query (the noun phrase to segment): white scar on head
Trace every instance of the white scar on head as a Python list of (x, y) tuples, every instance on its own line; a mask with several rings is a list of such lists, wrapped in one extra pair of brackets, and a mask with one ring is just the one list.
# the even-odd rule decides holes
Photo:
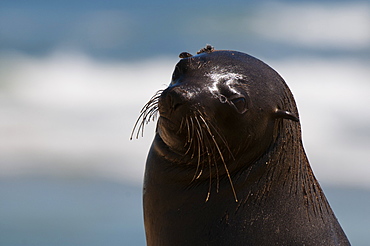
[(230, 90), (236, 93), (237, 95), (237, 91), (234, 91), (232, 87), (230, 84), (235, 81), (243, 79), (245, 77), (241, 74), (237, 73), (228, 72), (223, 69), (219, 69), (219, 67), (216, 67), (213, 71), (207, 74), (207, 78), (208, 76), (213, 82), (209, 89), (212, 94), (216, 95), (218, 90), (217, 86), (220, 82), (224, 82), (225, 84), (229, 86)]

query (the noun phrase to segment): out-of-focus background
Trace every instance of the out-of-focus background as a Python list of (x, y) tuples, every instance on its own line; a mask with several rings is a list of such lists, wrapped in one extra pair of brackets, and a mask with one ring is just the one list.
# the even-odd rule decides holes
[(300, 111), (304, 144), (312, 166), (339, 220), (353, 245), (368, 245), (370, 236), (370, 1), (345, 0), (339, 1), (262, 1), (240, 0), (216, 1), (124, 0), (100, 1), (96, 0), (62, 1), (32, 0), (0, 0), (0, 245), (14, 246), (87, 245), (145, 245), (142, 216), (141, 187), (146, 155), (153, 137), (155, 124), (149, 124), (142, 139), (129, 141), (130, 133), (141, 108), (156, 90), (166, 88), (180, 52), (187, 51), (193, 54), (208, 43), (219, 49), (231, 49), (245, 52), (261, 59), (277, 70), (285, 79), (294, 94)]

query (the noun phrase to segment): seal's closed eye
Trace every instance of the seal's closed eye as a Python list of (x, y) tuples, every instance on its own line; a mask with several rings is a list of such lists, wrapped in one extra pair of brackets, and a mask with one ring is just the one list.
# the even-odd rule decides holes
[(247, 111), (246, 102), (245, 98), (243, 97), (236, 97), (238, 98), (234, 98), (230, 100), (240, 114), (242, 114), (246, 112)]

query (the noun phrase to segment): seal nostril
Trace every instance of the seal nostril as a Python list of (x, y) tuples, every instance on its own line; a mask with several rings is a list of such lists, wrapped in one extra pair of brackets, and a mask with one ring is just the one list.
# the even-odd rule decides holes
[(171, 107), (174, 111), (175, 110), (184, 103), (182, 102), (171, 101)]
[(168, 100), (170, 108), (174, 111), (176, 110), (187, 101), (187, 96), (186, 98), (187, 92), (177, 87), (173, 89), (168, 93)]

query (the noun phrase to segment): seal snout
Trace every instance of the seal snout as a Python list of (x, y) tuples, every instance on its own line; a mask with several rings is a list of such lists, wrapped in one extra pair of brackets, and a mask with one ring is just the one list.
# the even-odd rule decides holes
[(170, 113), (170, 114), (176, 111), (180, 111), (179, 110), (181, 107), (189, 102), (190, 96), (189, 92), (181, 88), (177, 87), (173, 87), (167, 89), (162, 93), (161, 98), (159, 101), (159, 108), (160, 114), (165, 114)]
[(169, 104), (173, 111), (174, 110), (175, 110), (185, 103), (189, 98), (188, 94), (185, 90), (181, 89), (178, 87), (174, 87), (169, 93), (168, 95), (169, 99)]

